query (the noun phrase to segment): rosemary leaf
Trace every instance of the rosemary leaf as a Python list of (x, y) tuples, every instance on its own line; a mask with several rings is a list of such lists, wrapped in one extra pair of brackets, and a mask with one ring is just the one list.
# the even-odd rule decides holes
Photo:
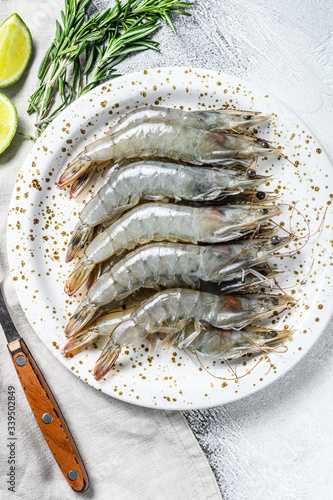
[(51, 45), (47, 51), (40, 65), (38, 72), (38, 78), (41, 80), (43, 80), (43, 76), (44, 76), (46, 71), (46, 67), (48, 67), (50, 55), (53, 49), (53, 45)]
[[(82, 95), (107, 79), (120, 76), (114, 69), (124, 58), (133, 53), (150, 49), (159, 51), (159, 44), (155, 41), (151, 40), (151, 36), (161, 25), (160, 21), (165, 21), (176, 35), (176, 29), (169, 15), (190, 15), (186, 9), (190, 9), (192, 3), (175, 0), (116, 0), (114, 7), (106, 9), (103, 13), (97, 13), (88, 20), (85, 16), (85, 8), (90, 0), (64, 0), (64, 8), (61, 12), (61, 22), (56, 21), (55, 37), (45, 54), (38, 71), (40, 82), (38, 89), (33, 93), (29, 100), (28, 114), (36, 112), (36, 135), (38, 136), (57, 115), (79, 95)], [(70, 64), (73, 68), (71, 83), (67, 80), (67, 69)], [(80, 60), (80, 55), (89, 48), (88, 54), (85, 64)], [(82, 81), (82, 75), (88, 75), (85, 86)], [(62, 102), (57, 106), (57, 96)]]

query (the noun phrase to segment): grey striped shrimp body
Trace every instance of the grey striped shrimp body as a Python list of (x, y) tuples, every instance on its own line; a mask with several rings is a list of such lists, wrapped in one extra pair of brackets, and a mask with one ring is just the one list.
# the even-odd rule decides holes
[(227, 330), (209, 326), (202, 330), (197, 336), (193, 336), (194, 330), (193, 324), (186, 328), (182, 338), (178, 335), (173, 345), (176, 347), (186, 346), (185, 349), (188, 354), (195, 354), (218, 360), (238, 358), (244, 354), (253, 354), (257, 352), (267, 352), (279, 346), (291, 337), (293, 332), (289, 330), (282, 330), (278, 331), (270, 328), (255, 327), (250, 325), (241, 330), (228, 329)]
[(109, 135), (117, 131), (122, 130), (133, 124), (149, 119), (157, 119), (167, 121), (174, 121), (179, 122), (185, 125), (206, 130), (223, 132), (234, 131), (243, 131), (249, 127), (253, 126), (268, 120), (269, 116), (264, 116), (257, 112), (241, 111), (230, 109), (208, 110), (198, 110), (190, 111), (160, 106), (150, 106), (135, 109), (130, 112), (120, 119), (116, 123), (110, 130)]
[[(272, 283), (273, 278), (281, 274), (281, 272), (276, 270), (272, 271), (262, 267), (255, 267), (253, 268), (244, 270), (243, 275), (231, 280), (223, 281), (218, 283), (212, 282), (201, 282), (200, 289), (202, 291), (207, 291), (213, 293), (230, 293), (244, 289), (253, 289), (258, 286), (262, 285), (266, 282)], [(124, 256), (115, 256), (101, 263), (97, 273), (94, 276), (95, 270), (89, 275), (86, 284), (88, 290), (94, 284), (97, 279), (111, 270), (113, 266), (121, 260)]]
[[(135, 308), (140, 307), (143, 301), (153, 296), (156, 292), (151, 289), (141, 289), (139, 292), (135, 293), (121, 303), (109, 304), (99, 309), (101, 316), (91, 322), (75, 335), (70, 338), (62, 350), (62, 354), (66, 357), (75, 355), (76, 354), (97, 341), (100, 336), (110, 336), (114, 329), (123, 319), (127, 319)], [(260, 267), (244, 271), (244, 276), (236, 279), (219, 283), (201, 282), (198, 288), (202, 291), (213, 293), (226, 293), (231, 294), (242, 290), (249, 291), (254, 291), (265, 283), (270, 283), (272, 279), (280, 273), (277, 271), (270, 271)], [(199, 352), (198, 340), (195, 345)], [(153, 343), (154, 338), (150, 338), (151, 342)], [(113, 310), (110, 314), (109, 309)], [(118, 307), (119, 311), (115, 311)], [(127, 309), (123, 310), (124, 306)]]
[[(166, 342), (172, 343), (176, 337), (180, 337), (181, 345), (191, 345), (191, 340), (196, 338), (207, 325), (224, 329), (245, 325), (254, 319), (262, 317), (277, 309), (285, 307), (290, 299), (285, 296), (258, 295), (254, 294), (237, 296), (227, 295), (220, 296), (199, 291), (182, 289), (162, 291), (144, 302), (141, 307), (135, 310), (127, 320), (121, 322), (113, 331), (112, 336), (106, 345), (95, 367), (94, 376), (98, 380), (105, 375), (120, 354), (122, 347), (139, 339), (145, 339), (148, 335), (161, 334), (167, 334)], [(187, 325), (194, 323), (194, 332), (186, 338), (182, 335)]]
[(128, 254), (106, 274), (100, 277), (89, 290), (67, 325), (65, 331), (68, 338), (80, 330), (95, 315), (99, 308), (115, 300), (120, 300), (130, 295), (141, 288), (173, 287), (185, 283), (193, 288), (198, 288), (201, 281), (219, 282), (240, 277), (245, 270), (266, 261), (268, 256), (291, 241), (292, 237), (263, 240), (254, 240), (232, 245), (219, 245), (209, 246), (174, 243), (162, 243), (146, 245)]
[(119, 216), (127, 209), (134, 207), (141, 199), (148, 200), (169, 200), (205, 201), (218, 199), (224, 196), (235, 194), (247, 189), (253, 188), (266, 181), (266, 177), (257, 175), (252, 171), (233, 172), (222, 168), (191, 167), (168, 162), (146, 161), (141, 161), (123, 166), (113, 167), (110, 177), (106, 183), (91, 201), (87, 203), (81, 213), (79, 222), (75, 228), (68, 247), (66, 260), (70, 261), (74, 258), (91, 235), (92, 228), (106, 221), (111, 222)]
[(214, 243), (236, 239), (273, 217), (281, 214), (281, 210), (276, 206), (246, 205), (233, 205), (218, 207), (192, 207), (160, 203), (150, 203), (139, 206), (121, 217), (106, 230), (95, 238), (84, 251), (84, 256), (77, 265), (67, 281), (66, 288), (71, 294), (78, 290), (85, 281), (90, 272), (94, 269), (95, 265), (108, 259), (115, 254), (117, 255), (134, 248), (140, 244), (144, 244), (155, 241), (177, 241), (189, 243)]
[(204, 328), (205, 323), (223, 329), (241, 326), (248, 323), (254, 319), (262, 317), (277, 309), (285, 307), (291, 298), (281, 295), (266, 295), (254, 294), (234, 296), (230, 295), (217, 295), (199, 291), (179, 288), (160, 292), (144, 302), (141, 306), (132, 313), (130, 318), (118, 325), (114, 330), (112, 336), (113, 341), (121, 346), (132, 342), (137, 338), (145, 338), (148, 334), (163, 333), (178, 333), (184, 330), (185, 326), (190, 323), (196, 323)]
[(237, 164), (237, 160), (249, 160), (262, 155), (278, 154), (280, 151), (272, 146), (267, 141), (258, 138), (234, 134), (226, 134), (208, 131), (184, 125), (174, 121), (162, 121), (153, 119), (131, 125), (125, 129), (103, 137), (87, 146), (68, 166), (59, 179), (58, 186), (61, 190), (70, 184), (94, 163), (110, 160), (119, 162), (125, 159), (154, 157), (159, 158), (167, 158), (177, 161), (188, 162), (193, 164), (224, 165)]

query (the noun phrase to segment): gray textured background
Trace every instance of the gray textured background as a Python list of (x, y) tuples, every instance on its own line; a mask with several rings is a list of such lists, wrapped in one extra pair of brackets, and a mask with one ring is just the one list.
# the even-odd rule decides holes
[[(161, 44), (161, 53), (146, 52), (130, 58), (119, 66), (120, 72), (127, 73), (146, 67), (187, 65), (225, 71), (260, 86), (286, 103), (307, 123), (332, 159), (333, 155), (332, 128), (333, 52), (332, 37), (333, 1), (297, 0), (266, 1), (255, 0), (197, 0), (193, 6), (191, 18), (177, 18), (175, 22), (179, 35), (176, 39), (166, 25), (154, 36)], [(333, 454), (332, 409), (333, 355), (333, 327), (329, 327), (311, 351), (294, 370), (269, 387), (246, 399), (216, 409), (186, 412), (185, 416), (208, 458), (216, 476), (225, 500), (246, 500), (264, 498), (276, 500), (331, 499), (333, 494), (332, 462)], [(109, 5), (108, 0), (93, 0), (97, 7)]]

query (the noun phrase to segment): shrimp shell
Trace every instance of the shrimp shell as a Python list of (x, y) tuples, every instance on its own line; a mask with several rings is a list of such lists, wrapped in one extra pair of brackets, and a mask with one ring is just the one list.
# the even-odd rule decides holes
[(178, 336), (174, 344), (175, 347), (181, 348), (185, 345), (185, 349), (188, 354), (192, 353), (218, 360), (231, 359), (236, 359), (245, 354), (253, 354), (257, 352), (266, 352), (280, 345), (291, 337), (294, 331), (290, 330), (275, 330), (271, 328), (266, 328), (248, 325), (243, 330), (236, 330), (232, 329), (226, 330), (209, 326), (205, 331), (204, 329), (193, 339), (193, 328), (187, 328), (182, 339)]
[(70, 184), (94, 163), (110, 160), (117, 162), (130, 158), (147, 157), (164, 158), (196, 164), (228, 165), (231, 161), (236, 164), (238, 159), (251, 159), (263, 155), (277, 154), (281, 151), (273, 147), (266, 140), (242, 135), (226, 134), (199, 129), (184, 125), (174, 121), (163, 121), (153, 119), (131, 125), (125, 129), (103, 137), (86, 146), (82, 152), (71, 162), (61, 176), (58, 182), (58, 186), (61, 190)]
[(265, 262), (268, 256), (291, 241), (293, 237), (284, 237), (275, 244), (270, 240), (254, 240), (232, 245), (220, 245), (208, 246), (173, 243), (148, 244), (128, 254), (106, 274), (99, 278), (89, 290), (67, 325), (65, 331), (68, 338), (80, 330), (95, 315), (99, 308), (115, 300), (120, 300), (130, 295), (141, 288), (150, 288), (157, 289), (161, 286), (170, 287), (178, 286), (183, 282), (195, 289), (200, 286), (200, 281), (220, 282), (226, 280), (231, 280), (241, 276), (245, 269), (249, 269), (256, 265)]
[(117, 359), (123, 346), (133, 342), (137, 339), (144, 339), (149, 335), (158, 333), (167, 334), (167, 338), (163, 343), (172, 343), (177, 335), (182, 334), (188, 324), (194, 323), (195, 330), (187, 339), (181, 338), (181, 344), (189, 345), (201, 332), (207, 324), (217, 328), (230, 328), (245, 325), (254, 319), (264, 317), (272, 311), (286, 306), (290, 301), (289, 297), (284, 296), (260, 295), (254, 294), (237, 296), (225, 295), (221, 296), (193, 290), (176, 289), (161, 292), (146, 301), (131, 314), (130, 318), (123, 321), (113, 330), (112, 335), (95, 366), (94, 374), (96, 381), (104, 376)]
[[(102, 315), (96, 320), (89, 323), (83, 330), (72, 336), (62, 350), (62, 354), (66, 357), (74, 355), (96, 342), (100, 336), (110, 335), (117, 324), (124, 319), (126, 319), (135, 308), (141, 306), (141, 301), (151, 297), (156, 292), (148, 289), (140, 291), (140, 298), (136, 297), (127, 304), (125, 298), (122, 307), (127, 307), (125, 312), (123, 309), (119, 311), (108, 312), (108, 306), (104, 307), (106, 314)], [(199, 287), (201, 291), (212, 293), (231, 293), (242, 291), (254, 291), (265, 283), (270, 283), (272, 279), (282, 273), (275, 270), (273, 271), (261, 268), (252, 268), (254, 269), (244, 271), (244, 276), (238, 278), (233, 280), (219, 283), (201, 282)], [(103, 308), (98, 311), (101, 312)]]
[(220, 199), (228, 195), (236, 194), (246, 189), (252, 189), (266, 181), (268, 177), (253, 174), (245, 171), (241, 172), (234, 172), (221, 168), (211, 168), (186, 166), (168, 162), (146, 161), (141, 161), (123, 166), (114, 166), (111, 170), (109, 179), (92, 200), (86, 204), (79, 217), (79, 221), (75, 228), (68, 246), (66, 261), (72, 260), (91, 237), (93, 227), (107, 221), (111, 223), (127, 209), (134, 207), (141, 200), (182, 200), (199, 202)]
[(192, 207), (168, 204), (151, 203), (142, 205), (125, 214), (91, 242), (85, 250), (84, 255), (71, 274), (66, 284), (66, 288), (71, 294), (77, 291), (97, 264), (117, 255), (141, 245), (155, 241), (178, 241), (188, 243), (215, 243), (239, 238), (261, 224), (282, 213), (278, 207), (257, 205), (253, 207), (249, 205), (232, 205), (221, 207)]
[(265, 116), (258, 112), (240, 111), (229, 109), (210, 110), (206, 111), (202, 110), (198, 110), (190, 111), (159, 106), (150, 106), (135, 109), (131, 111), (123, 117), (118, 120), (115, 125), (110, 128), (109, 135), (124, 129), (133, 124), (144, 121), (148, 119), (157, 119), (167, 121), (174, 121), (179, 122), (185, 125), (206, 130), (223, 132), (244, 130), (249, 127), (253, 126), (268, 120), (270, 116)]

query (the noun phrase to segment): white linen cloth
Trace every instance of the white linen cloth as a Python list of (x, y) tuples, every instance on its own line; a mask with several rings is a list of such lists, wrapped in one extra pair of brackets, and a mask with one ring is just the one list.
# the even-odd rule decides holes
[[(30, 327), (19, 305), (8, 268), (6, 244), (7, 211), (15, 180), (32, 143), (17, 133), (10, 147), (0, 158), (0, 280), (9, 309), (19, 332), (25, 340), (47, 380), (67, 421), (85, 464), (90, 480), (90, 488), (84, 495), (85, 499), (149, 500), (188, 499), (205, 500), (219, 500), (221, 495), (213, 474), (205, 457), (181, 412), (152, 410), (130, 405), (109, 397), (84, 384), (70, 373), (53, 357)], [(68, 500), (79, 497), (70, 488), (57, 465), (36, 422), (25, 397), (8, 352), (4, 335), (0, 333), (0, 499), (17, 498), (24, 500)], [(17, 108), (19, 122), (18, 131), (32, 134), (34, 118), (27, 115), (27, 99), (37, 87), (37, 71), (41, 60), (55, 33), (55, 20), (60, 18), (60, 10), (63, 6), (62, 0), (53, 1), (33, 0), (1, 0), (1, 23), (15, 11), (21, 16), (31, 31), (34, 44), (34, 51), (29, 68), (19, 82), (0, 91), (12, 100)], [(16, 387), (16, 433), (17, 437), (16, 464), (16, 494), (8, 491), (6, 482), (8, 469), (7, 458), (7, 396), (8, 386)]]

